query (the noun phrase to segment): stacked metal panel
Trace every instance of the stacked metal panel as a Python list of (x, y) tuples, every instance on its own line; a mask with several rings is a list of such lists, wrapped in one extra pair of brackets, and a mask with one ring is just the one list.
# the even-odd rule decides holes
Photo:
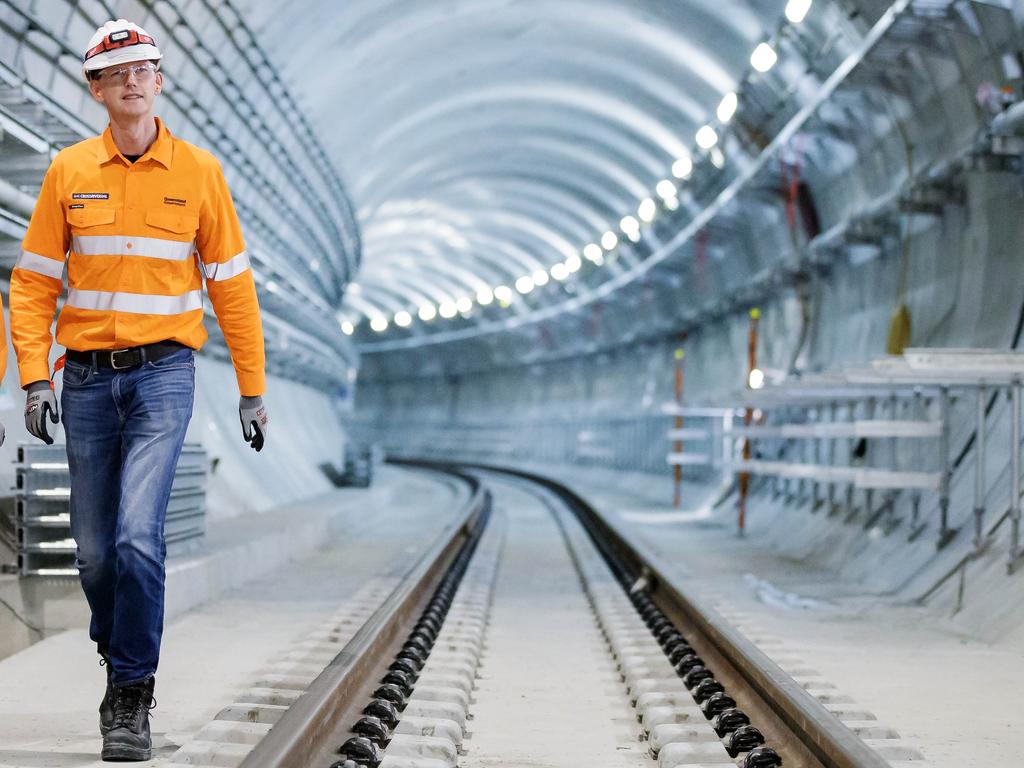
[[(12, 539), (12, 544), (17, 553), (18, 572), (23, 576), (51, 576), (76, 575), (75, 559), (76, 545), (71, 535), (69, 505), (70, 493), (67, 457), (64, 445), (19, 445), (16, 469), (15, 502), (11, 511), (13, 523), (2, 528)], [(168, 558), (197, 550), (205, 533), (205, 495), (207, 456), (201, 445), (189, 443), (184, 446), (177, 466), (166, 517), (165, 534)]]

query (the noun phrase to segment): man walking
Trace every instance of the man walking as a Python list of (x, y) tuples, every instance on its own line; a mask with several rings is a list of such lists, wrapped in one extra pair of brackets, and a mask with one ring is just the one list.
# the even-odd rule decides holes
[(264, 344), (254, 281), (231, 197), (217, 161), (207, 152), (172, 136), (152, 111), (163, 84), (157, 41), (136, 25), (120, 18), (98, 29), (85, 51), (83, 69), (92, 96), (107, 109), (110, 124), (103, 134), (60, 151), (47, 171), (10, 285), (11, 334), (27, 399), (25, 415), (29, 432), (49, 444), (48, 423), (57, 423), (58, 411), (49, 369), (50, 331), (66, 260), (69, 294), (57, 320), (57, 343), (67, 348), (61, 402), (71, 482), (71, 524), (81, 582), (92, 613), (90, 633), (107, 668), (108, 686), (99, 710), (104, 760), (148, 760), (151, 756), (149, 718), (163, 626), (165, 560), (164, 521), (174, 473), (194, 403), (194, 352), (204, 344), (202, 277), (232, 358), (241, 395), (239, 410), (244, 438), (259, 452), (268, 429), (261, 396), (264, 390)]

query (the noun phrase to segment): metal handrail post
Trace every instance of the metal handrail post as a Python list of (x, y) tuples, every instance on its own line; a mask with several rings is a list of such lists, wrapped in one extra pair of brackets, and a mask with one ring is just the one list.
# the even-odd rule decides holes
[[(836, 481), (831, 479), (828, 481), (827, 498), (827, 514), (832, 515), (836, 507)], [(836, 438), (832, 437), (828, 439), (828, 454), (830, 466), (836, 466), (837, 462), (837, 442)], [(833, 400), (830, 405), (830, 422), (834, 423), (838, 421), (839, 411), (839, 403)]]
[(974, 534), (973, 545), (976, 552), (980, 552), (983, 546), (983, 524), (985, 509), (985, 490), (986, 451), (987, 433), (986, 403), (987, 387), (982, 383), (977, 389), (976, 416), (977, 420), (976, 431), (975, 456), (976, 460), (975, 471), (974, 504)]
[[(868, 522), (871, 522), (874, 510), (874, 488), (864, 488), (864, 498), (865, 514)], [(864, 448), (864, 462), (866, 467), (870, 469), (874, 466), (874, 453), (872, 441), (865, 439)], [(865, 419), (872, 420), (876, 417), (877, 407), (877, 401), (875, 397), (868, 397), (866, 404)]]
[[(847, 481), (845, 492), (845, 504), (844, 521), (849, 522), (854, 517), (856, 509), (854, 501), (855, 485), (853, 481)], [(848, 421), (852, 424), (856, 419), (856, 401), (850, 400), (847, 406), (847, 413)], [(856, 442), (854, 438), (847, 438), (847, 464), (851, 466), (853, 458), (853, 453)]]
[(1021, 380), (1015, 380), (1011, 387), (1011, 409), (1012, 413), (1011, 430), (1011, 485), (1010, 516), (1011, 528), (1008, 573), (1012, 575), (1024, 557), (1019, 544), (1021, 516), (1021, 433)]
[[(889, 489), (884, 494), (884, 504), (886, 511), (886, 532), (890, 533), (897, 524), (896, 511), (896, 504), (899, 494), (898, 489)], [(899, 455), (899, 439), (893, 436), (889, 441), (889, 447), (893, 470), (898, 470), (900, 466)], [(890, 397), (889, 406), (890, 418), (895, 421), (899, 419), (901, 407), (897, 394), (894, 392)]]
[(949, 426), (950, 408), (950, 395), (948, 386), (941, 386), (939, 393), (939, 404), (940, 418), (942, 425), (940, 437), (940, 447), (939, 451), (941, 466), (939, 489), (939, 499), (940, 527), (937, 548), (942, 549), (956, 535), (956, 530), (949, 527), (950, 490), (952, 469), (950, 462), (950, 430)]
[[(911, 496), (911, 536), (914, 536), (919, 524), (921, 494), (921, 490), (914, 490)], [(916, 389), (910, 404), (912, 418), (916, 419), (922, 417), (927, 418), (927, 408), (922, 408), (923, 393)], [(916, 440), (911, 442), (913, 447), (913, 466), (923, 466), (921, 441)]]

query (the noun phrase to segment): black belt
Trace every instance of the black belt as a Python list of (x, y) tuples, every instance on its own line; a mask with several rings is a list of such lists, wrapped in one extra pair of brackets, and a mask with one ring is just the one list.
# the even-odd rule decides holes
[(124, 370), (137, 367), (148, 361), (154, 361), (189, 347), (178, 342), (167, 340), (144, 345), (115, 350), (76, 351), (70, 349), (66, 351), (67, 358), (80, 364), (118, 370)]

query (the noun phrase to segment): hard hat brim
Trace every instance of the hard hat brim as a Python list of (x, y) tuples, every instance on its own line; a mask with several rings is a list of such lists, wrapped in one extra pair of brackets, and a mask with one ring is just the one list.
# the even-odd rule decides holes
[(161, 60), (162, 55), (156, 46), (145, 44), (139, 44), (128, 48), (101, 53), (94, 56), (84, 63), (82, 70), (86, 73), (103, 69), (112, 66), (140, 61)]

